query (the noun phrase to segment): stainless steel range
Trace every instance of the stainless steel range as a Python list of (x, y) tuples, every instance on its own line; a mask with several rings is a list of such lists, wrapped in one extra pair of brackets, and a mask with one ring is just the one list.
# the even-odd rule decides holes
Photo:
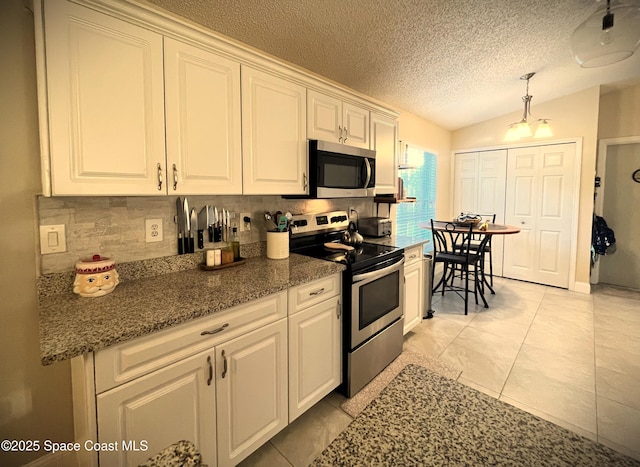
[(364, 242), (345, 250), (341, 240), (349, 225), (349, 218), (344, 210), (316, 214), (295, 215), (292, 220), (290, 248), (292, 252), (321, 259), (343, 263), (347, 266), (343, 276), (343, 391), (347, 397), (353, 396), (401, 353), (403, 344), (404, 276), (404, 249)]

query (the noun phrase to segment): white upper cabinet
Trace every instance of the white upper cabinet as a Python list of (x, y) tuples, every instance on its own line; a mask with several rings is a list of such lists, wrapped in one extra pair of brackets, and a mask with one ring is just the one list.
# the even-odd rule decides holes
[(75, 195), (79, 194), (112, 195), (142, 194), (147, 195), (165, 194), (165, 158), (162, 36), (95, 11), (68, 2), (45, 2), (45, 34), (51, 177), (53, 195)]
[(242, 66), (242, 130), (243, 152), (243, 190), (245, 194), (307, 194), (307, 146), (305, 134), (306, 102), (306, 88), (287, 80), (247, 66)]
[(167, 182), (169, 194), (242, 194), (241, 120), (240, 109), (240, 64), (210, 52), (169, 38), (165, 38), (165, 88), (167, 160), (168, 178)]
[[(335, 98), (329, 85), (326, 94), (306, 88), (324, 84), (311, 76), (280, 65), (254, 51), (244, 50), (241, 44), (232, 45), (212, 32), (195, 30), (177, 18), (167, 17), (134, 3), (111, 0), (40, 1), (36, 2), (36, 51), (42, 150), (43, 193), (55, 196), (88, 195), (162, 195), (275, 194), (306, 195), (308, 190), (307, 138), (331, 141), (368, 149), (392, 138), (387, 133), (397, 129), (372, 127), (370, 109), (377, 106), (355, 97)], [(393, 156), (385, 149), (379, 177), (385, 194), (395, 182), (394, 163), (386, 159)], [(386, 132), (371, 142), (371, 131)], [(349, 93), (336, 87), (335, 96)]]
[(381, 194), (396, 194), (397, 169), (398, 131), (398, 125), (397, 120), (374, 112), (371, 112), (371, 149), (376, 150), (376, 195)]
[(312, 90), (307, 90), (307, 138), (342, 143), (352, 146), (369, 149), (370, 145), (369, 134), (369, 123), (370, 115), (368, 110), (342, 101), (335, 97)]

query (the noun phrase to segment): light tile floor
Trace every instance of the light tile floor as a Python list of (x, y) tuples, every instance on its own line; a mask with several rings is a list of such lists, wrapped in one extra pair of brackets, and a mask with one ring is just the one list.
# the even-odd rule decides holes
[[(460, 382), (640, 460), (640, 293), (621, 291), (610, 287), (596, 286), (591, 295), (511, 280), (495, 278), (496, 295), (488, 296), (489, 309), (472, 305), (466, 317), (462, 300), (454, 295), (434, 296), (432, 308), (436, 311), (433, 319), (425, 320), (405, 337), (405, 348), (437, 357), (462, 369)], [(247, 466), (307, 466), (349, 423), (352, 419), (339, 408), (344, 398), (336, 393), (332, 393), (303, 415), (241, 464)]]

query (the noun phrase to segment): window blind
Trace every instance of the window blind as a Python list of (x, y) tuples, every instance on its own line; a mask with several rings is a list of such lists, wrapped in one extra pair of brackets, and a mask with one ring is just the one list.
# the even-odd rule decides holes
[[(402, 178), (407, 197), (416, 197), (416, 203), (399, 203), (396, 208), (396, 221), (394, 229), (396, 235), (412, 237), (424, 232), (418, 225), (422, 223), (429, 223), (430, 219), (435, 218), (435, 213), (437, 174), (437, 157), (433, 154), (417, 148), (407, 147), (405, 156), (407, 165), (413, 168), (399, 170), (398, 174)], [(425, 253), (432, 251), (432, 243), (425, 244)]]

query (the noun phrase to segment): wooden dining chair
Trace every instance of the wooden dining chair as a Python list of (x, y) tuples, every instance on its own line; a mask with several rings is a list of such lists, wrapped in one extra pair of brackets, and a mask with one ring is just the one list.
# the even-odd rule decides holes
[[(451, 291), (463, 298), (465, 305), (465, 315), (468, 315), (468, 304), (470, 275), (473, 275), (473, 292), (477, 305), (479, 292), (485, 307), (488, 307), (481, 289), (480, 276), (481, 276), (480, 253), (473, 251), (470, 247), (473, 226), (470, 225), (468, 231), (463, 234), (452, 230), (456, 227), (452, 224), (444, 222), (447, 226), (451, 225), (451, 230), (442, 231), (434, 229), (434, 220), (430, 219), (433, 239), (434, 252), (432, 266), (432, 284), (435, 273), (436, 263), (443, 263), (443, 276), (433, 289), (433, 293), (437, 292), (440, 287), (442, 296), (447, 291)], [(464, 285), (456, 285), (457, 276), (462, 281)]]

